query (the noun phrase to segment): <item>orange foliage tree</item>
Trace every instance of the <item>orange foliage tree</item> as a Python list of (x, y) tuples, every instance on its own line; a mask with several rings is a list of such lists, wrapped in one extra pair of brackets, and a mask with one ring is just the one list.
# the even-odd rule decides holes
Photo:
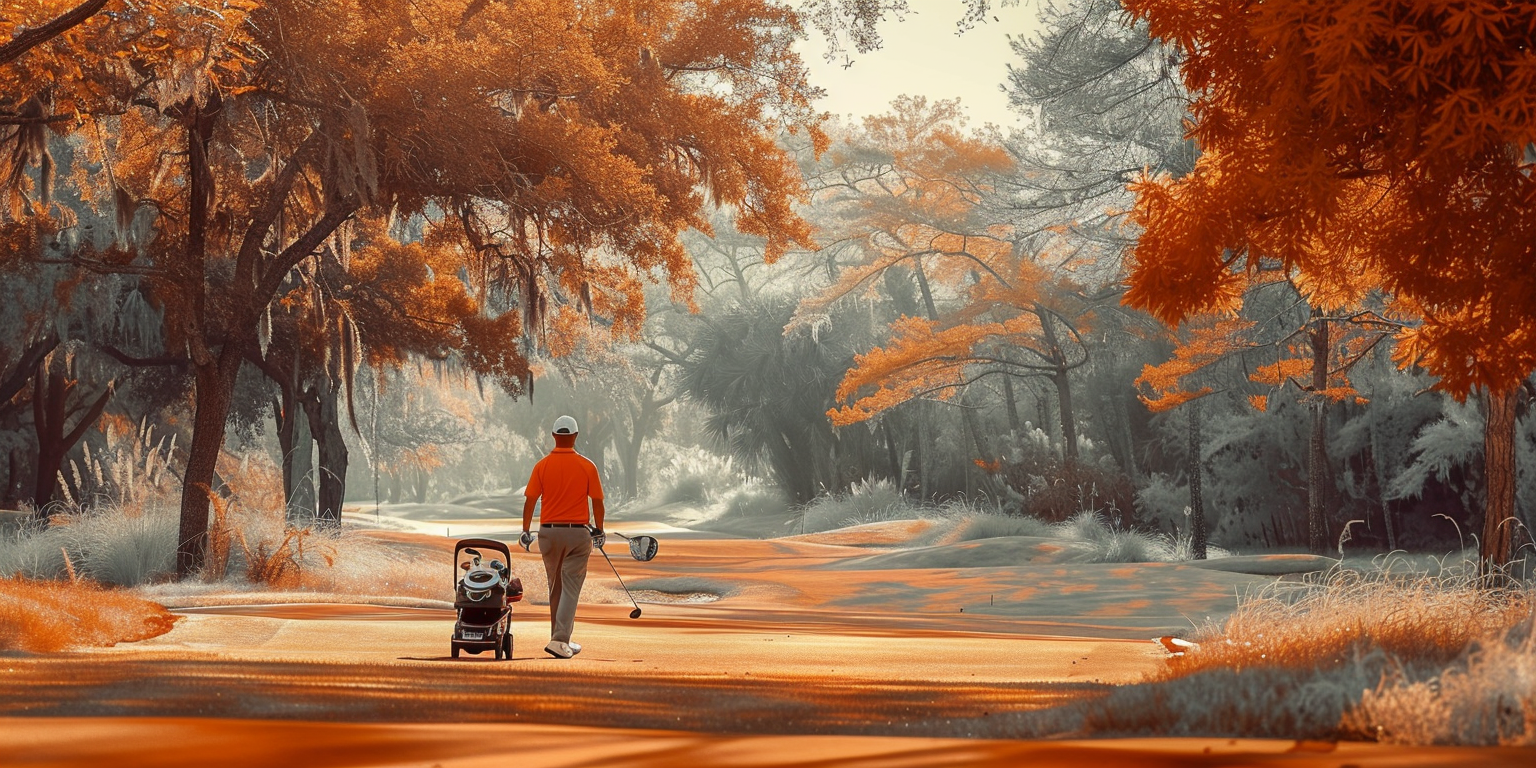
[(1169, 322), (1203, 311), (1231, 309), (1245, 280), (1233, 262), (1249, 252), (1278, 260), (1301, 276), (1311, 295), (1327, 295), (1364, 270), (1378, 275), (1384, 288), (1424, 321), (1403, 333), (1395, 352), (1401, 365), (1422, 365), (1457, 397), (1484, 387), (1489, 401), (1485, 456), (1489, 494), (1480, 553), (1486, 562), (1503, 563), (1511, 556), (1514, 512), (1514, 430), (1517, 391), (1536, 363), (1536, 181), (1531, 175), (1536, 129), (1536, 59), (1531, 56), (1531, 30), (1536, 28), (1536, 5), (1488, 0), (1412, 3), (1389, 0), (1302, 0), (1272, 4), (1245, 0), (1126, 0), (1129, 11), (1148, 20), (1153, 34), (1178, 46), (1185, 56), (1180, 74), (1196, 97), (1190, 134), (1202, 151), (1194, 172), (1180, 179), (1145, 178), (1138, 183), (1137, 222), (1144, 226), (1126, 300)]
[[(514, 329), (540, 341), (548, 308), (566, 306), (611, 316), (620, 333), (638, 327), (638, 278), (657, 274), (686, 296), (693, 278), (677, 237), (686, 227), (707, 225), (702, 216), (706, 196), (739, 209), (738, 227), (763, 235), (775, 250), (808, 239), (808, 228), (790, 209), (801, 183), (773, 137), (786, 128), (816, 129), (803, 67), (791, 46), (801, 29), (794, 13), (762, 0), (586, 4), (564, 0), (512, 4), (467, 0), (308, 3), (292, 0), (144, 3), (130, 13), (96, 16), (32, 49), (14, 64), (16, 99), (41, 111), (37, 121), (74, 133), (82, 146), (71, 178), (87, 200), (126, 223), (146, 208), (154, 213), (153, 237), (100, 250), (78, 249), (60, 259), (88, 269), (141, 275), (164, 311), (168, 342), (192, 360), (197, 404), (183, 492), (178, 575), (197, 570), (207, 542), (208, 497), (238, 369), (258, 340), (262, 318), (294, 268), (317, 253), (345, 222), (364, 212), (453, 221), (465, 279), (485, 293), (488, 312), (522, 316)], [(67, 228), (68, 212), (12, 194), (15, 218), (48, 216)], [(487, 342), (485, 355), (500, 357), (508, 335), (481, 322), (463, 328)], [(31, 20), (7, 19), (0, 33)]]
[[(492, 313), (458, 274), (466, 266), (458, 237), (431, 226), (420, 241), (405, 243), (389, 236), (384, 221), (364, 218), (341, 227), (325, 248), (296, 266), (262, 319), (258, 345), (246, 350), (247, 360), (263, 371), (279, 391), (274, 407), (290, 517), (300, 521), (313, 514), (322, 525), (339, 525), (349, 456), (342, 434), (344, 422), (361, 435), (353, 400), (354, 380), (360, 367), (399, 367), (413, 357), (442, 362), (454, 356), (469, 372), (496, 382), (509, 392), (517, 393), (528, 374), (516, 314)], [(318, 449), (318, 489), (309, 487), (307, 480), (314, 451)], [(375, 450), (365, 435), (364, 446)]]
[[(848, 255), (831, 286), (802, 302), (793, 325), (815, 325), (834, 302), (872, 290), (875, 278), (897, 269), (909, 270), (920, 290), (925, 316), (904, 316), (891, 326), (889, 342), (858, 357), (836, 392), (845, 405), (829, 413), (835, 425), (855, 424), (913, 399), (947, 400), (986, 375), (1049, 377), (1058, 395), (1066, 462), (1075, 462), (1077, 443), (1068, 373), (1088, 361), (1084, 343), (1085, 302), (1071, 279), (1071, 263), (1012, 243), (1012, 226), (988, 205), (1000, 178), (1013, 171), (1013, 161), (994, 136), (966, 132), (957, 102), (905, 97), (894, 102), (892, 113), (867, 119), (862, 129), (829, 153), (827, 166), (811, 183), (832, 212), (821, 234), (832, 259)], [(967, 429), (976, 437), (967, 411)]]

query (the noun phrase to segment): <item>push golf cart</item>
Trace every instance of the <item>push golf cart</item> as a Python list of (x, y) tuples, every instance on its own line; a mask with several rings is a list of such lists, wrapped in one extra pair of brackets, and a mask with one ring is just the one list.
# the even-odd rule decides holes
[(521, 581), (510, 573), (510, 549), (503, 542), (477, 538), (459, 540), (454, 549), (455, 605), (457, 617), (451, 639), (451, 656), (459, 659), (461, 650), (473, 654), (492, 651), (497, 660), (512, 658), (513, 638), (510, 628), (511, 603), (522, 600), (523, 590)]

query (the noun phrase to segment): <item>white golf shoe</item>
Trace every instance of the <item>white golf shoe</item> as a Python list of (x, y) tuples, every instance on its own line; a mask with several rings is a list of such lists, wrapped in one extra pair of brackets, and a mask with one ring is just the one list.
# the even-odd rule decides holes
[(556, 658), (564, 659), (568, 659), (580, 653), (581, 649), (580, 645), (576, 643), (569, 643), (552, 640), (545, 648), (546, 653)]

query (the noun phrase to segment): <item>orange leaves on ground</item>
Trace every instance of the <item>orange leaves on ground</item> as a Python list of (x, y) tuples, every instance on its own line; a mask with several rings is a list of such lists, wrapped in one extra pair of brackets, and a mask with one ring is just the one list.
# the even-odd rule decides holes
[(72, 648), (109, 646), (151, 638), (169, 632), (177, 618), (160, 605), (143, 600), (125, 591), (105, 588), (92, 582), (31, 581), (19, 578), (0, 579), (0, 650), (51, 652)]

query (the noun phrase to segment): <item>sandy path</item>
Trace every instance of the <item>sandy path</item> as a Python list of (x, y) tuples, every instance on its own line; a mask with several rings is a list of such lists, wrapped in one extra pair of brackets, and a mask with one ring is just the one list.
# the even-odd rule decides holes
[[(511, 674), (543, 666), (624, 674), (630, 669), (675, 674), (740, 674), (841, 675), (860, 679), (925, 683), (960, 682), (1131, 682), (1157, 667), (1164, 654), (1154, 643), (1028, 634), (1006, 621), (982, 617), (954, 624), (920, 616), (893, 617), (859, 612), (769, 610), (719, 605), (645, 605), (642, 619), (628, 620), (628, 606), (582, 606), (576, 636), (585, 651), (573, 660), (553, 660), (541, 652), (549, 633), (545, 606), (519, 606), (514, 614), (514, 661), (494, 666)], [(187, 615), (171, 633), (148, 641), (87, 654), (172, 655), (181, 658), (237, 657), (256, 660), (415, 664), (429, 670), (452, 662), (447, 655), (453, 612), (340, 605), (244, 606)]]
[(95, 652), (9, 659), (0, 665), (0, 715), (179, 716), (318, 718), (358, 721), (505, 721), (746, 732), (977, 735), (995, 730), (993, 715), (1036, 709), (1076, 696), (1095, 695), (1109, 683), (1131, 682), (1158, 665), (1163, 652), (1152, 643), (930, 630), (903, 635), (868, 630), (858, 615), (794, 622), (770, 616), (746, 620), (710, 606), (648, 606), (645, 618), (632, 622), (622, 606), (585, 606), (578, 627), (585, 651), (573, 660), (553, 660), (541, 652), (547, 629), (542, 607), (522, 611), (513, 628), (518, 643), (513, 661), (496, 663), (487, 656), (454, 661), (446, 655), (452, 613), (416, 610), (311, 605), (242, 607), (239, 615), (189, 615), (170, 634), (145, 642)]
[[(160, 719), (0, 719), (0, 764), (17, 768), (49, 768), (78, 765), (109, 765), (121, 768), (252, 768), (285, 765), (343, 768), (367, 766), (439, 766), (443, 768), (576, 768), (580, 766), (625, 766), (651, 768), (723, 765), (751, 768), (843, 766), (849, 768), (894, 768), (929, 765), (976, 768), (1085, 766), (1286, 766), (1295, 768), (1472, 766), (1530, 766), (1528, 750), (1407, 749), (1370, 745), (1186, 739), (1085, 742), (1022, 742), (949, 739), (800, 736), (780, 737), (702, 735), (676, 732), (510, 725), (421, 725), (399, 726), (276, 723), (259, 721)], [(132, 747), (147, 741), (161, 746), (151, 755)]]
[[(1162, 564), (980, 567), (947, 564), (948, 552), (924, 553), (926, 567), (873, 567), (870, 555), (911, 532), (890, 527), (809, 540), (680, 539), (663, 541), (663, 555), (648, 564), (615, 557), (626, 579), (660, 600), (669, 592), (715, 594), (717, 602), (645, 604), (643, 619), (628, 620), (629, 605), (583, 605), (575, 637), (586, 649), (572, 661), (545, 657), (547, 607), (525, 603), (515, 608), (515, 659), (447, 658), (452, 611), (348, 604), (250, 605), (189, 611), (172, 632), (148, 641), (86, 653), (0, 657), (0, 764), (4, 766), (105, 765), (536, 766), (620, 765), (869, 766), (962, 765), (1531, 765), (1530, 752), (1403, 750), (1344, 744), (1335, 751), (1290, 751), (1292, 743), (1161, 740), (1092, 743), (983, 741), (1011, 736), (1040, 709), (1101, 694), (1158, 668), (1165, 656), (1149, 636), (1229, 611), (1238, 591), (1270, 582), (1269, 577)], [(450, 577), (449, 541), (409, 532), (382, 532), (376, 538), (442, 556), (444, 582)], [(605, 564), (596, 563), (589, 581), (617, 588)]]

